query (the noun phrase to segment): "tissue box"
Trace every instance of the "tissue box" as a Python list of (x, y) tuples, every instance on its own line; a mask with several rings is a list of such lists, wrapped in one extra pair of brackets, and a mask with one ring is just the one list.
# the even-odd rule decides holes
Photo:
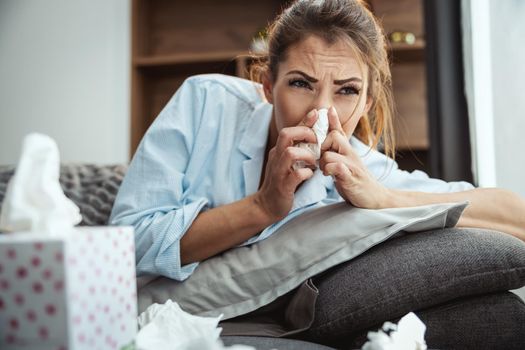
[(134, 236), (132, 227), (84, 227), (73, 229), (73, 233), (63, 237), (46, 237), (33, 233), (0, 234), (0, 349), (119, 349), (133, 340), (137, 330), (137, 317)]

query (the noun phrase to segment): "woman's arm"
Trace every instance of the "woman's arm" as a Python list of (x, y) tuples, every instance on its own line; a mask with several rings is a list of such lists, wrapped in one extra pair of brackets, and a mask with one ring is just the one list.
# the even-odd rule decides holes
[(224, 251), (245, 241), (274, 222), (260, 204), (256, 195), (251, 195), (239, 201), (226, 205), (214, 208), (200, 214), (196, 219), (180, 241), (181, 261), (183, 265), (200, 261)]
[(211, 209), (199, 215), (181, 239), (180, 243), (181, 259), (183, 265), (200, 261), (240, 244), (270, 225), (285, 217), (292, 208), (295, 191), (299, 184), (313, 176), (313, 171), (308, 168), (293, 170), (292, 166), (298, 161), (302, 161), (313, 166), (315, 162), (314, 156), (309, 151), (293, 146), (299, 141), (315, 142), (316, 138), (311, 128), (317, 119), (317, 115), (313, 110), (304, 119), (301, 126), (283, 128), (278, 135), (275, 147), (269, 151), (262, 185), (260, 189), (254, 194), (236, 202)]
[(470, 203), (462, 215), (457, 225), (460, 227), (468, 227), (485, 228), (507, 233), (517, 237), (525, 241), (525, 200), (510, 191), (496, 188), (478, 188), (473, 190), (451, 193), (435, 193), (413, 192), (388, 189), (387, 201), (385, 203), (385, 207), (401, 207), (414, 206), (437, 203), (452, 202), (458, 202), (468, 200)]
[(438, 203), (469, 201), (470, 203), (458, 222), (458, 226), (492, 229), (513, 235), (525, 241), (525, 200), (512, 192), (500, 189), (476, 189), (459, 192), (437, 193), (404, 191), (385, 187), (375, 179), (364, 165), (360, 157), (354, 152), (341, 126), (335, 110), (331, 108), (328, 114), (330, 131), (322, 147), (322, 154), (320, 162), (320, 167), (324, 174), (333, 176), (338, 193), (348, 202), (357, 207), (375, 209), (390, 207), (406, 207)]

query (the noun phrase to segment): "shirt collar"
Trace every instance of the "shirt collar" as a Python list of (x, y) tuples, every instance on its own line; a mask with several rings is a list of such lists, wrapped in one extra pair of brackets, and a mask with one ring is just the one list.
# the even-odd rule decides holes
[(239, 143), (239, 150), (244, 154), (250, 158), (252, 158), (264, 153), (267, 143), (272, 113), (272, 105), (266, 102), (262, 102), (256, 105), (247, 123), (247, 125)]
[(247, 158), (243, 163), (243, 168), (244, 188), (246, 196), (254, 193), (258, 190), (264, 159), (265, 151), (267, 143), (272, 111), (272, 105), (265, 102), (260, 102), (254, 109), (248, 121), (243, 134), (242, 134), (238, 148)]

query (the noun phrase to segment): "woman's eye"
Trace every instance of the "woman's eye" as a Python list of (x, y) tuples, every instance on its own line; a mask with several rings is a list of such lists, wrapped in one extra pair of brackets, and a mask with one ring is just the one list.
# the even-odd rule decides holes
[(310, 89), (310, 84), (306, 81), (302, 79), (292, 79), (294, 80), (290, 80), (289, 85), (294, 87), (301, 88), (306, 88)]
[(344, 87), (339, 90), (339, 93), (343, 95), (359, 95), (360, 91), (358, 88), (350, 86), (346, 86), (348, 87)]

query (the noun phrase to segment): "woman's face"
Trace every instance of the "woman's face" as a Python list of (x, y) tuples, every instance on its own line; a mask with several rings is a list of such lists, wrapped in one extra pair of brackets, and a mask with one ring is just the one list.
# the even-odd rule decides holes
[(310, 110), (314, 109), (327, 108), (334, 106), (338, 114), (343, 129), (347, 136), (352, 135), (360, 118), (367, 112), (370, 104), (366, 95), (368, 85), (367, 76), (367, 71), (360, 63), (354, 51), (349, 44), (341, 40), (329, 46), (322, 38), (312, 35), (297, 44), (290, 47), (287, 52), (286, 59), (278, 65), (278, 74), (274, 81), (268, 75), (263, 83), (266, 98), (274, 107), (273, 116), (277, 133), (283, 128), (298, 125)]

